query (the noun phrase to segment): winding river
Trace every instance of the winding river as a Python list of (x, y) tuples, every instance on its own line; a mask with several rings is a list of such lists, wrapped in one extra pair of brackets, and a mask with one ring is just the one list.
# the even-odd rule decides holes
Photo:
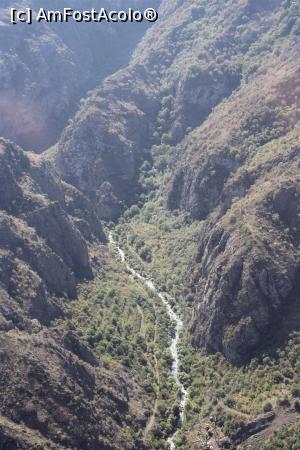
[(178, 347), (180, 332), (182, 328), (183, 324), (181, 319), (175, 312), (166, 298), (157, 288), (151, 279), (146, 278), (140, 274), (133, 268), (127, 262), (124, 251), (120, 248), (114, 239), (112, 233), (109, 233), (109, 241), (117, 250), (121, 260), (125, 264), (127, 269), (133, 276), (137, 278), (145, 285), (157, 295), (165, 306), (170, 320), (176, 324), (176, 330), (175, 335), (172, 339), (170, 347), (170, 350), (172, 358), (172, 372), (174, 379), (180, 390), (180, 419), (175, 431), (168, 439), (170, 450), (175, 450), (175, 445), (174, 441), (177, 432), (184, 418), (187, 399), (187, 392), (183, 385), (180, 381), (178, 376), (179, 362)]

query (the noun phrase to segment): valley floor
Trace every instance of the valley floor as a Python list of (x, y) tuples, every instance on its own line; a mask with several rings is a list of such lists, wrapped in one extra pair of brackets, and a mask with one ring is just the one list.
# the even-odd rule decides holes
[(177, 436), (176, 448), (184, 450), (198, 450), (200, 446), (213, 449), (232, 448), (247, 450), (269, 449), (292, 448), (298, 447), (280, 447), (280, 433), (288, 426), (294, 438), (298, 443), (300, 426), (299, 416), (300, 382), (300, 334), (296, 332), (291, 334), (289, 340), (276, 351), (271, 349), (260, 357), (252, 359), (248, 365), (236, 367), (227, 362), (221, 354), (207, 355), (192, 347), (190, 339), (189, 324), (191, 311), (188, 304), (193, 301), (192, 278), (189, 262), (194, 256), (198, 234), (202, 226), (201, 222), (190, 224), (186, 215), (166, 213), (156, 202), (149, 202), (130, 221), (117, 226), (116, 231), (133, 265), (145, 274), (151, 274), (161, 288), (170, 294), (170, 298), (175, 298), (178, 302), (173, 306), (180, 312), (184, 312), (185, 324), (181, 339), (181, 380), (188, 389), (189, 395), (186, 420)]

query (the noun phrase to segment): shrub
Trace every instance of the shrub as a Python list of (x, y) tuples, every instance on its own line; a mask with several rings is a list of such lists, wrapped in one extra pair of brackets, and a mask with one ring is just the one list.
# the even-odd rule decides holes
[(172, 138), (170, 133), (165, 133), (162, 135), (161, 142), (164, 144), (166, 144), (170, 142)]
[(274, 383), (277, 384), (281, 383), (285, 380), (284, 379), (283, 375), (279, 372), (278, 371), (274, 373)]
[(297, 401), (295, 401), (294, 406), (296, 411), (299, 412), (300, 412), (300, 403), (297, 399)]
[(271, 402), (268, 402), (264, 404), (263, 409), (264, 413), (271, 412), (273, 410), (273, 406)]
[(169, 96), (165, 96), (162, 98), (162, 102), (161, 102), (163, 107), (169, 107), (171, 104), (173, 100), (173, 96), (171, 95), (167, 95)]
[(289, 397), (283, 397), (285, 398), (281, 398), (277, 400), (277, 405), (282, 407), (286, 407), (290, 406), (290, 402), (288, 398)]
[(235, 400), (230, 397), (227, 397), (224, 401), (225, 405), (226, 405), (230, 408), (234, 408), (236, 405), (236, 404)]
[(139, 209), (137, 205), (133, 205), (124, 213), (124, 217), (127, 219), (129, 219), (133, 217), (139, 213)]
[(298, 397), (296, 398), (300, 397), (300, 387), (298, 386), (294, 386), (292, 389), (292, 396), (294, 397)]
[(152, 258), (152, 256), (150, 248), (146, 246), (145, 246), (140, 249), (139, 254), (142, 259), (147, 262), (151, 262)]

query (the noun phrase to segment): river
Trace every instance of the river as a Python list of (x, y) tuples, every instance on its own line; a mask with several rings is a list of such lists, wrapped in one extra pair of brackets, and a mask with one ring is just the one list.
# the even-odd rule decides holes
[(144, 277), (128, 264), (124, 251), (120, 248), (114, 239), (112, 233), (109, 233), (109, 241), (117, 250), (121, 260), (125, 264), (128, 271), (157, 295), (166, 308), (170, 320), (176, 324), (175, 335), (172, 339), (170, 346), (170, 350), (172, 358), (172, 372), (174, 379), (180, 390), (180, 420), (176, 427), (176, 429), (168, 439), (170, 450), (174, 450), (176, 448), (174, 440), (184, 418), (187, 399), (187, 392), (183, 385), (180, 381), (178, 376), (179, 362), (178, 346), (180, 334), (183, 324), (183, 323), (179, 316), (176, 314), (171, 305), (164, 295), (159, 290), (151, 279)]

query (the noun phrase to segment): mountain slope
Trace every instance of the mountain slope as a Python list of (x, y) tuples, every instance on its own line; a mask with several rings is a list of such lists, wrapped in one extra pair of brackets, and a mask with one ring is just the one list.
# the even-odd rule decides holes
[[(147, 27), (147, 23), (124, 24), (94, 23), (34, 23), (30, 26), (21, 23), (14, 25), (10, 24), (10, 7), (20, 9), (29, 7), (36, 11), (40, 8), (57, 11), (63, 10), (61, 1), (36, 0), (12, 2), (11, 0), (1, 1), (0, 14), (0, 63), (1, 67), (0, 82), (0, 114), (2, 118), (0, 125), (0, 135), (13, 140), (27, 150), (32, 150), (39, 153), (55, 143), (64, 127), (77, 109), (80, 98), (97, 85), (106, 76), (127, 64), (132, 50)], [(79, 11), (106, 8), (128, 9), (129, 7), (143, 9), (150, 6), (146, 1), (127, 0), (121, 2), (81, 0), (72, 1), (72, 8)], [(159, 1), (153, 0), (151, 7), (156, 7)]]
[[(187, 420), (178, 436), (178, 449), (196, 448), (207, 430), (217, 432), (232, 449), (241, 444), (260, 427), (290, 413), (298, 421), (299, 349), (300, 186), (299, 111), (299, 4), (288, 0), (163, 0), (158, 21), (140, 41), (128, 66), (105, 79), (84, 101), (54, 148), (40, 156), (25, 153), (11, 142), (1, 141), (1, 176), (8, 180), (0, 187), (1, 229), (1, 330), (4, 364), (0, 372), (4, 393), (0, 428), (5, 445), (29, 447), (28, 441), (44, 448), (144, 448), (140, 439), (149, 413), (148, 400), (159, 393), (156, 420), (160, 422), (147, 443), (152, 448), (163, 449), (178, 417), (178, 404), (169, 404), (174, 390), (169, 354), (165, 351), (171, 331), (161, 310), (158, 323), (155, 301), (139, 290), (122, 265), (114, 264), (104, 248), (105, 238), (98, 219), (121, 221), (116, 231), (136, 266), (155, 278), (185, 322), (180, 353), (182, 383), (189, 389)], [(285, 421), (273, 421), (273, 432)], [(78, 284), (87, 281), (79, 290), (84, 293), (77, 296)], [(12, 380), (10, 388), (5, 390), (6, 379)], [(36, 384), (30, 386), (27, 380), (34, 379)], [(95, 271), (99, 277), (90, 282)]]
[[(0, 283), (0, 319), (1, 363), (0, 377), (1, 393), (0, 443), (2, 448), (40, 448), (121, 449), (139, 446), (138, 442), (132, 444), (126, 433), (126, 415), (134, 418), (136, 428), (144, 425), (143, 415), (147, 397), (139, 385), (121, 365), (115, 366), (101, 362), (67, 324), (70, 316), (66, 311), (66, 304), (78, 297), (78, 283), (93, 277), (90, 247), (105, 242), (105, 237), (98, 220), (89, 201), (75, 188), (59, 180), (51, 167), (38, 156), (24, 152), (15, 144), (1, 139), (0, 146), (1, 176), (0, 201), (0, 256), (1, 262)], [(56, 327), (53, 322), (59, 319), (59, 323)]]
[(269, 331), (273, 332), (272, 326), (282, 319), (293, 305), (298, 311), (299, 291), (298, 281), (299, 255), (299, 90), (299, 51), (285, 49), (285, 54), (261, 68), (262, 74), (257, 76), (229, 100), (216, 109), (202, 127), (191, 134), (178, 150), (179, 161), (168, 192), (168, 205), (172, 208), (183, 208), (199, 219), (208, 219), (207, 225), (201, 233), (198, 260), (200, 267), (197, 294), (200, 305), (195, 312), (194, 330), (198, 336), (196, 340), (211, 350), (224, 352), (230, 360), (244, 362), (258, 346), (264, 342)]
[[(56, 165), (62, 177), (82, 190), (97, 205), (99, 216), (107, 219), (119, 217), (123, 207), (138, 202), (138, 194), (151, 191), (151, 179), (143, 180), (140, 169), (145, 159), (165, 171), (167, 184), (162, 193), (170, 210), (185, 209), (193, 219), (208, 220), (200, 237), (198, 259), (192, 266), (198, 272), (193, 280), (197, 293), (192, 330), (195, 343), (214, 351), (221, 351), (233, 362), (244, 362), (261, 344), (288, 304), (298, 298), (297, 277), (299, 264), (298, 219), (298, 202), (299, 126), (299, 8), (294, 2), (275, 0), (265, 2), (233, 1), (227, 2), (163, 2), (160, 11), (160, 21), (150, 29), (136, 50), (129, 67), (108, 78), (87, 100), (61, 138), (56, 155)], [(277, 249), (271, 248), (275, 238), (280, 242)], [(272, 238), (263, 235), (272, 229)]]

